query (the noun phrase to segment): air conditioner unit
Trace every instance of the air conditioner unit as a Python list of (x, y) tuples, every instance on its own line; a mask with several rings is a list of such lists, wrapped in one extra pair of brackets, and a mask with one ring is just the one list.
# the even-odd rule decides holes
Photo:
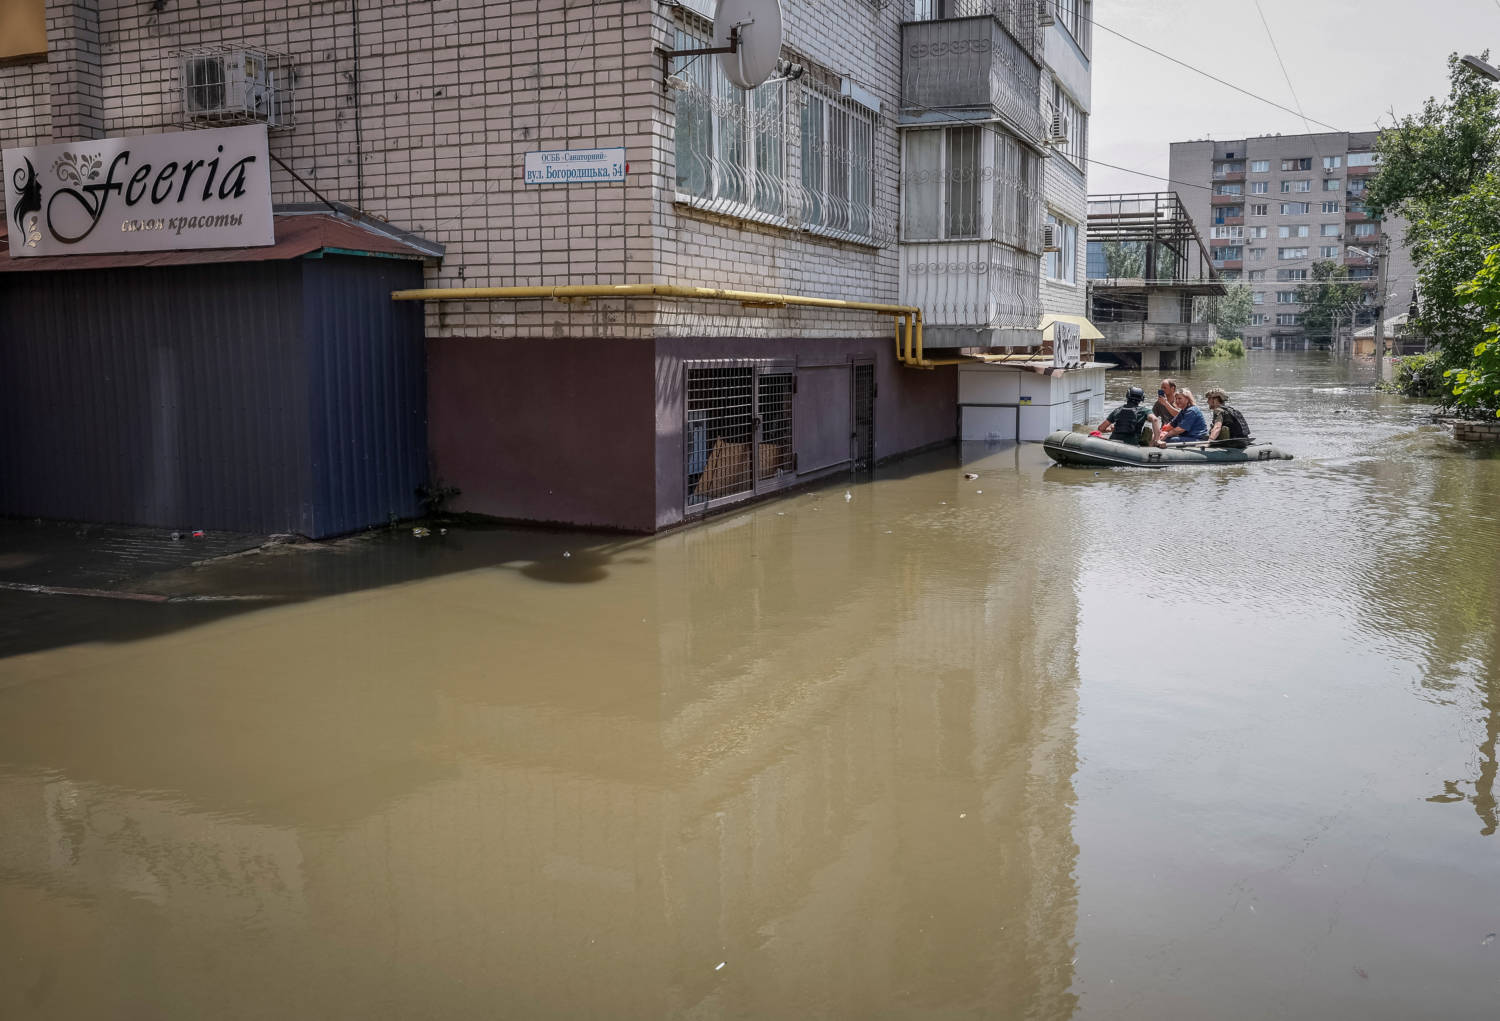
[(286, 115), (285, 104), (278, 96), (277, 74), (270, 67), (264, 54), (246, 49), (218, 54), (185, 56), (182, 61), (181, 74), (185, 113), (193, 120), (229, 122), (263, 122), (275, 127)]
[(1042, 225), (1042, 243), (1043, 251), (1048, 253), (1061, 252), (1058, 227), (1052, 224)]
[(1039, 27), (1048, 27), (1053, 26), (1056, 22), (1052, 9), (1050, 0), (1037, 0), (1036, 5), (1036, 13), (1037, 23)]
[(1052, 115), (1047, 142), (1054, 145), (1062, 145), (1068, 142), (1068, 133), (1064, 116), (1061, 111), (1054, 111)]
[(1329, 176), (1333, 175), (1338, 172), (1338, 168), (1326, 167), (1322, 170), (1324, 174)]

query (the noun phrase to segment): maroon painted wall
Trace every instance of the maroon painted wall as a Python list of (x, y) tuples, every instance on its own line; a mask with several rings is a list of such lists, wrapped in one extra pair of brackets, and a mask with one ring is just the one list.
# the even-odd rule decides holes
[[(876, 371), (875, 454), (876, 461), (956, 438), (956, 372), (952, 366), (928, 370), (905, 368), (894, 359), (894, 340), (850, 339), (659, 338), (655, 344), (655, 527), (667, 527), (683, 520), (684, 495), (683, 400), (683, 361), (701, 359), (771, 359), (797, 363), (800, 374), (812, 366), (848, 365), (853, 360), (872, 360)], [(839, 422), (808, 421), (820, 411), (801, 385), (793, 406), (793, 440), (801, 465), (811, 465), (834, 431), (848, 435), (848, 403), (840, 402), (832, 410)]]
[(602, 339), (512, 339), (428, 338), (429, 434), (433, 477), (462, 490), (451, 509), (512, 519), (652, 532), (657, 524), (654, 355), (652, 342)]

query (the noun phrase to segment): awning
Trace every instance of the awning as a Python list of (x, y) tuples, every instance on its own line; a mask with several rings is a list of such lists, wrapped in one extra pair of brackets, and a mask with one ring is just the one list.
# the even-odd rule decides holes
[(6, 230), (0, 224), (0, 273), (30, 271), (75, 270), (270, 261), (335, 254), (419, 260), (441, 258), (442, 246), (400, 231), (373, 219), (356, 220), (333, 212), (278, 214), (274, 215), (274, 245), (255, 247), (11, 258), (6, 247)]
[(1042, 340), (1047, 341), (1054, 341), (1054, 332), (1051, 328), (1055, 322), (1063, 322), (1078, 326), (1081, 332), (1081, 340), (1098, 340), (1106, 338), (1085, 316), (1062, 314), (1048, 314), (1042, 317), (1039, 327), (1043, 332)]

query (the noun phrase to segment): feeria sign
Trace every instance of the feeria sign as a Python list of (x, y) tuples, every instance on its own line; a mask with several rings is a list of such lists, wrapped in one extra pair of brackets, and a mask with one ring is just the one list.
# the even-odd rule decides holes
[(272, 245), (274, 241), (266, 126), (247, 126), (5, 149), (2, 156), (10, 256), (16, 257)]

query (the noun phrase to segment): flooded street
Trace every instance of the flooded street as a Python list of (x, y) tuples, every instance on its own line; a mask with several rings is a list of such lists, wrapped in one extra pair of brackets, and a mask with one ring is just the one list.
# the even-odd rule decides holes
[[(1494, 1017), (1500, 991), (1500, 853), (1494, 786), (1500, 717), (1500, 451), (1456, 443), (1417, 404), (1373, 392), (1368, 371), (1317, 355), (1265, 355), (1181, 376), (1196, 390), (1222, 384), (1260, 436), (1297, 455), (1292, 462), (1159, 472), (1051, 467), (1039, 445), (944, 450), (650, 539), (536, 531), (457, 529), (419, 541), (406, 532), (234, 560), (164, 577), (161, 585), (268, 597), (207, 608), (9, 594), (0, 672), (0, 1018), (1019, 1017), (1037, 1018)], [(1112, 376), (1111, 405), (1136, 377)]]

